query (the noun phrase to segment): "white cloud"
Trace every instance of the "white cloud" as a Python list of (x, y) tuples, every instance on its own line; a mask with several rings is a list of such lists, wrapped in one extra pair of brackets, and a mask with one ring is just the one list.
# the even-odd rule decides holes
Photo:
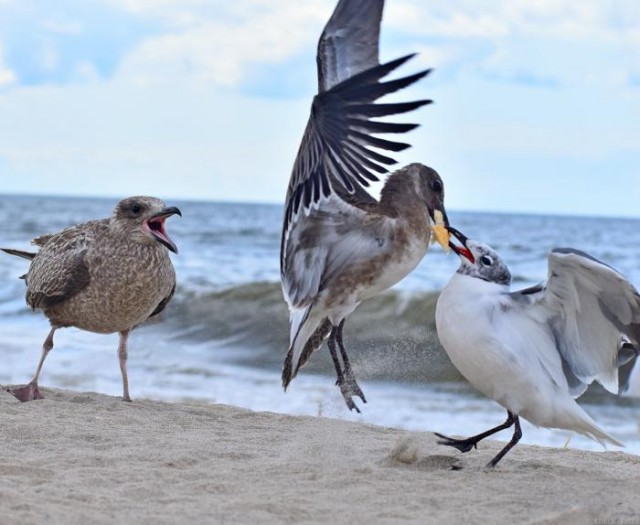
[[(190, 77), (196, 80), (226, 86), (234, 86), (242, 81), (248, 68), (255, 64), (275, 64), (285, 61), (305, 47), (316, 41), (325, 15), (318, 7), (318, 2), (277, 4), (275, 8), (272, 3), (261, 0), (253, 0), (236, 6), (234, 10), (218, 13), (217, 17), (199, 19), (185, 28), (145, 40), (125, 58), (120, 71), (121, 77), (133, 79), (137, 83), (145, 85), (166, 81), (168, 76)], [(144, 6), (151, 9), (154, 4), (170, 11), (175, 7), (171, 0), (156, 2), (144, 0)]]
[[(0, 191), (30, 191), (37, 177), (44, 179), (40, 191), (110, 194), (151, 193), (209, 198), (281, 201), (308, 113), (313, 87), (309, 82), (308, 99), (259, 98), (263, 84), (254, 89), (253, 67), (268, 75), (270, 66), (297, 81), (315, 77), (315, 44), (336, 0), (224, 0), (102, 0), (119, 9), (118, 15), (134, 33), (139, 21), (142, 29), (109, 56), (117, 66), (114, 76), (98, 75), (99, 62), (88, 52), (74, 62), (70, 82), (20, 86), (20, 69), (11, 70), (0, 55), (0, 85), (17, 84), (16, 88), (0, 91)], [(422, 161), (432, 164), (449, 179), (451, 206), (496, 206), (486, 195), (471, 195), (469, 203), (459, 200), (463, 186), (480, 186), (477, 162), (493, 170), (484, 175), (519, 187), (523, 164), (543, 182), (565, 184), (563, 177), (579, 174), (590, 164), (615, 159), (630, 172), (637, 165), (638, 143), (640, 17), (633, 18), (635, 0), (617, 3), (620, 12), (592, 0), (520, 0), (481, 2), (474, 0), (394, 0), (387, 3), (383, 25), (383, 60), (418, 50), (420, 56), (405, 71), (434, 66), (437, 72), (413, 88), (416, 98), (433, 98), (437, 103), (406, 118), (423, 126), (405, 138), (415, 147), (397, 156), (401, 162)], [(47, 51), (45, 43), (59, 44), (56, 35), (73, 33), (81, 27), (59, 19), (29, 52), (52, 66), (65, 62), (67, 50), (62, 44)], [(539, 89), (535, 80), (560, 79), (557, 89)], [(560, 158), (567, 173), (547, 173)], [(552, 209), (542, 200), (529, 203), (532, 209)], [(271, 77), (275, 92), (285, 83)], [(624, 202), (624, 189), (615, 199)]]
[(1, 68), (3, 69), (0, 69), (0, 87), (5, 86), (12, 84), (16, 81), (16, 77), (14, 73), (10, 70), (5, 68)]
[(15, 83), (17, 79), (16, 74), (4, 64), (4, 52), (2, 42), (0, 42), (0, 88), (8, 86)]
[(637, 39), (640, 32), (640, 4), (634, 1), (603, 2), (599, 0), (585, 0), (578, 2), (571, 0), (497, 0), (489, 3), (472, 0), (449, 1), (445, 0), (432, 0), (426, 3), (419, 0), (405, 0), (396, 4), (389, 4), (386, 9), (387, 17), (386, 22), (411, 33), (432, 36), (470, 38), (477, 37), (499, 38), (511, 35), (542, 36), (563, 39), (616, 42), (630, 44), (633, 39)]
[[(469, 65), (477, 71), (497, 79), (538, 79), (540, 85), (556, 85), (559, 79), (576, 83), (589, 82), (620, 86), (613, 78), (629, 78), (632, 63), (640, 61), (640, 12), (635, 1), (606, 3), (596, 0), (501, 0), (489, 3), (466, 0), (451, 1), (447, 0), (397, 0), (386, 5), (382, 34), (394, 33), (405, 38), (401, 52), (424, 50), (421, 60), (439, 68), (458, 69)], [(109, 0), (115, 5), (143, 18), (161, 19), (169, 29), (163, 34), (146, 39), (127, 55), (120, 68), (120, 77), (142, 85), (161, 83), (172, 77), (187, 77), (196, 81), (228, 87), (238, 86), (246, 79), (253, 65), (283, 64), (303, 51), (311, 56), (321, 29), (335, 4), (335, 0), (309, 0), (302, 2), (263, 0), (212, 1), (196, 0)], [(593, 73), (585, 64), (579, 75), (567, 68), (547, 66), (546, 61), (554, 62), (554, 45), (565, 55), (561, 48), (584, 45), (590, 47), (599, 46), (617, 55), (611, 71)], [(514, 41), (525, 40), (534, 46), (546, 47), (545, 53), (539, 53), (539, 64), (529, 63), (528, 50), (512, 45)], [(381, 52), (388, 57), (388, 47)]]
[(78, 20), (67, 20), (49, 19), (41, 22), (40, 26), (47, 32), (62, 35), (76, 35), (81, 34), (84, 28), (82, 22)]

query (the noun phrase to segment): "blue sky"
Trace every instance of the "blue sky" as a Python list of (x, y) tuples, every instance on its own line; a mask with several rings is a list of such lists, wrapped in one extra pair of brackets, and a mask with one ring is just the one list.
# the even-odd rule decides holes
[[(315, 46), (323, 26), (334, 7), (334, 0), (237, 0), (233, 2), (212, 0), (0, 0), (0, 192), (121, 196), (142, 193), (168, 198), (281, 202), (316, 87)], [(400, 163), (419, 161), (436, 168), (444, 178), (449, 209), (625, 216), (640, 216), (640, 3), (635, 0), (387, 0), (381, 46), (383, 61), (415, 51), (420, 55), (402, 69), (405, 74), (433, 66), (434, 72), (400, 98), (432, 98), (436, 103), (407, 117), (422, 126), (407, 137), (414, 147), (398, 156)]]

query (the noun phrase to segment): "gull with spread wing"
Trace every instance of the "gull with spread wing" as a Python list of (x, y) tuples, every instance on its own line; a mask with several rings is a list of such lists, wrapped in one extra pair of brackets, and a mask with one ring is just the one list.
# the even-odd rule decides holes
[(620, 446), (620, 442), (602, 430), (575, 401), (594, 380), (614, 394), (628, 389), (628, 377), (638, 355), (637, 345), (640, 341), (640, 295), (625, 277), (609, 266), (581, 251), (569, 248), (553, 249), (548, 257), (548, 277), (545, 283), (519, 291), (510, 292), (511, 276), (509, 270), (496, 252), (486, 245), (469, 240), (456, 229), (448, 229), (463, 245), (449, 244), (461, 261), (459, 269), (442, 291), (436, 307), (436, 324), (439, 338), (453, 364), (474, 387), (503, 406), (509, 415), (505, 423), (473, 437), (456, 439), (438, 434), (441, 444), (452, 446), (463, 452), (469, 452), (480, 440), (514, 425), (513, 439), (486, 465), (493, 468), (521, 437), (520, 416), (538, 426), (571, 430), (589, 437), (603, 444), (607, 442)]
[(449, 235), (445, 228), (448, 224), (444, 206), (444, 188), (440, 176), (432, 169), (420, 164), (411, 164), (388, 176), (378, 201), (364, 189), (396, 161), (376, 150), (401, 151), (410, 145), (374, 136), (383, 133), (403, 133), (416, 128), (416, 124), (395, 123), (373, 119), (411, 111), (431, 102), (427, 100), (398, 103), (375, 104), (379, 98), (408, 86), (425, 76), (429, 71), (385, 82), (380, 81), (412, 56), (378, 64), (378, 43), (384, 0), (340, 0), (320, 37), (317, 58), (319, 92), (314, 98), (309, 119), (291, 175), (286, 199), (281, 246), (281, 281), (290, 312), (290, 347), (284, 363), (282, 378), (285, 389), (314, 351), (320, 348), (326, 337), (336, 372), (338, 385), (349, 409), (360, 411), (352, 399), (356, 395), (365, 403), (365, 396), (356, 381), (343, 341), (342, 333), (346, 317), (363, 301), (394, 285), (415, 268), (425, 254), (433, 236), (447, 250)]

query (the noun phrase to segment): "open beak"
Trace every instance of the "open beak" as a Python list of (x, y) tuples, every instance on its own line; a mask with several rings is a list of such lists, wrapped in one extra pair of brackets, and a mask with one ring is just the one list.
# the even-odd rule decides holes
[(151, 233), (157, 240), (171, 251), (178, 254), (178, 250), (174, 242), (170, 239), (165, 230), (164, 223), (167, 218), (173, 215), (177, 215), (182, 216), (181, 211), (176, 207), (168, 207), (148, 219), (145, 224)]
[(468, 238), (458, 230), (452, 227), (447, 227), (448, 232), (460, 242), (462, 246), (458, 246), (454, 244), (450, 239), (449, 242), (449, 246), (459, 257), (464, 257), (468, 260), (473, 264), (475, 263), (475, 259), (472, 253), (467, 246)]
[(449, 253), (450, 245), (450, 234), (448, 230), (449, 226), (449, 222), (445, 212), (439, 209), (435, 209), (431, 217), (433, 221), (432, 232), (432, 240), (436, 241), (441, 245), (445, 252)]

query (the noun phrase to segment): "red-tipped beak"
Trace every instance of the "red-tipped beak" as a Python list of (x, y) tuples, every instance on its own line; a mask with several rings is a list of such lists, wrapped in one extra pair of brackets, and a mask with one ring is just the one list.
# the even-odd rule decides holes
[(467, 246), (467, 242), (468, 238), (458, 230), (450, 226), (446, 228), (463, 246), (458, 246), (454, 244), (452, 240), (449, 241), (449, 246), (459, 257), (464, 257), (468, 260), (473, 264), (475, 263), (475, 259), (473, 255)]

